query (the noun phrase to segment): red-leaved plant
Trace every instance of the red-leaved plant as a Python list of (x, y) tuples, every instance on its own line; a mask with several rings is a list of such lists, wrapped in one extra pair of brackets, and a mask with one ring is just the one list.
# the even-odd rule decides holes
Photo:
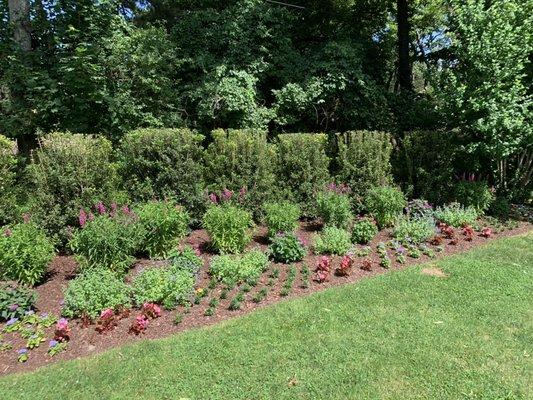
[(322, 256), (317, 265), (316, 271), (313, 279), (317, 282), (321, 283), (326, 281), (330, 278), (329, 277), (331, 270), (331, 259), (326, 256)]
[(368, 258), (362, 260), (361, 269), (367, 271), (371, 271), (372, 267), (372, 260)]
[(117, 326), (117, 322), (115, 316), (114, 310), (109, 308), (102, 311), (99, 318), (98, 317), (96, 331), (102, 334), (108, 332), (112, 330)]
[(486, 238), (490, 238), (491, 237), (493, 233), (491, 228), (489, 227), (484, 227), (481, 232), (481, 235)]
[(137, 335), (144, 333), (148, 325), (148, 320), (146, 316), (142, 314), (136, 317), (129, 329), (129, 332), (134, 334)]
[(54, 335), (54, 340), (58, 341), (59, 342), (66, 342), (70, 340), (70, 335), (71, 331), (68, 325), (68, 321), (64, 318), (62, 318), (57, 322)]
[(453, 227), (449, 226), (448, 225), (444, 223), (440, 223), (439, 226), (440, 231), (443, 236), (448, 239), (453, 239), (455, 233), (453, 229)]
[(141, 310), (143, 315), (147, 318), (155, 319), (161, 316), (161, 309), (157, 304), (151, 303), (144, 303)]
[(467, 225), (463, 227), (462, 231), (466, 241), (472, 241), (473, 239), (474, 233), (475, 233), (473, 228), (469, 225)]
[(335, 273), (339, 276), (349, 276), (351, 272), (352, 267), (354, 263), (354, 262), (353, 258), (349, 255), (344, 255), (340, 263), (339, 267), (337, 267)]
[(436, 246), (438, 246), (442, 244), (443, 242), (443, 238), (440, 236), (436, 235), (430, 240), (430, 244)]

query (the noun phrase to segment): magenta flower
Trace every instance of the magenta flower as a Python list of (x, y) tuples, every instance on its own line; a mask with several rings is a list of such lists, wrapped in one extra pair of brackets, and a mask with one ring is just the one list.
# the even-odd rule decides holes
[(86, 223), (87, 221), (87, 216), (86, 212), (82, 209), (81, 208), (79, 215), (79, 223), (82, 228)]
[(64, 331), (68, 330), (68, 322), (65, 318), (61, 318), (57, 323), (56, 328), (57, 330)]
[(8, 237), (12, 235), (12, 230), (8, 228), (6, 230), (5, 228), (4, 235), (6, 237)]
[(114, 316), (114, 312), (113, 309), (109, 308), (104, 310), (103, 310), (100, 315), (100, 318), (103, 319), (109, 319), (113, 317)]
[(212, 203), (217, 204), (218, 202), (218, 198), (216, 194), (215, 193), (211, 193), (209, 196), (209, 199)]
[(243, 186), (243, 188), (242, 186), (239, 192), (239, 200), (242, 201), (243, 201), (247, 193), (247, 188)]
[(91, 211), (88, 215), (88, 220), (90, 221), (94, 221), (94, 217), (95, 218), (93, 213)]
[(102, 215), (106, 213), (106, 209), (103, 203), (101, 201), (97, 203), (95, 207), (97, 211), (100, 215)]
[(28, 213), (24, 213), (23, 215), (23, 219), (24, 223), (29, 223), (31, 218), (31, 215)]
[(124, 214), (129, 216), (131, 213), (131, 212), (130, 208), (126, 205), (125, 204), (122, 208), (122, 211)]
[(233, 196), (233, 192), (230, 190), (226, 188), (225, 187), (221, 195), (222, 200), (227, 201), (231, 200), (231, 199)]

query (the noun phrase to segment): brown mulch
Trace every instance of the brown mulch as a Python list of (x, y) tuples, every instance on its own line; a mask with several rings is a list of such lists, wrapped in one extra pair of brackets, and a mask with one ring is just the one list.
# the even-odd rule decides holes
[[(138, 341), (165, 337), (188, 329), (215, 324), (223, 320), (248, 313), (256, 309), (287, 299), (298, 297), (334, 286), (342, 285), (387, 272), (387, 270), (379, 266), (379, 258), (375, 250), (376, 244), (381, 241), (385, 242), (391, 239), (389, 231), (382, 231), (370, 244), (374, 251), (369, 257), (373, 262), (372, 271), (360, 270), (361, 258), (357, 258), (351, 274), (346, 277), (335, 276), (332, 272), (329, 281), (322, 283), (313, 282), (312, 275), (320, 256), (310, 254), (301, 262), (288, 265), (272, 263), (269, 270), (263, 274), (258, 284), (247, 294), (240, 310), (230, 311), (228, 307), (239, 288), (234, 288), (225, 299), (220, 301), (213, 316), (203, 316), (211, 297), (219, 298), (222, 286), (218, 285), (197, 305), (192, 306), (179, 325), (174, 324), (175, 315), (184, 311), (183, 307), (173, 311), (163, 311), (161, 317), (150, 321), (147, 329), (144, 334), (137, 336), (128, 333), (129, 326), (139, 313), (136, 309), (127, 317), (119, 321), (115, 329), (105, 334), (96, 333), (95, 324), (84, 327), (80, 320), (69, 321), (72, 332), (67, 351), (53, 357), (47, 354), (48, 342), (53, 336), (53, 327), (46, 330), (47, 340), (38, 348), (30, 351), (29, 361), (18, 364), (16, 350), (25, 346), (25, 341), (17, 334), (4, 334), (4, 339), (13, 343), (13, 349), (0, 353), (0, 375), (30, 371), (58, 361), (77, 358), (99, 353), (111, 348)], [(70, 280), (74, 278), (77, 266), (75, 260), (68, 256), (58, 256), (51, 265), (45, 282), (35, 288), (38, 294), (37, 312), (45, 312), (59, 315), (61, 311), (63, 293)], [(454, 245), (449, 244), (450, 240), (444, 240), (445, 250), (441, 253), (437, 253), (437, 257), (458, 253), (483, 244), (493, 239), (521, 234), (531, 230), (531, 224), (523, 222), (515, 229), (495, 233), (489, 240), (480, 236), (475, 236), (472, 241), (466, 241), (457, 229), (458, 244)], [(208, 236), (204, 230), (195, 230), (185, 242), (200, 249), (205, 262), (198, 279), (197, 287), (207, 288), (210, 280), (208, 273), (208, 263), (213, 254), (208, 251)], [(268, 292), (267, 298), (257, 304), (252, 301), (252, 296), (266, 285), (274, 268), (280, 268), (280, 275)], [(310, 243), (320, 226), (312, 222), (303, 222), (297, 233), (299, 237)], [(290, 294), (285, 297), (279, 296), (289, 268), (294, 265), (297, 269), (297, 276)], [(391, 270), (403, 269), (409, 266), (426, 262), (432, 259), (423, 255), (418, 259), (407, 258), (407, 263), (403, 265), (397, 263), (392, 251), (388, 250), (392, 263)], [(259, 247), (264, 250), (267, 246), (265, 227), (259, 227), (250, 248)], [(311, 271), (309, 287), (303, 289), (300, 269), (306, 263)], [(129, 278), (146, 266), (158, 265), (157, 261), (139, 260), (129, 274)], [(339, 265), (341, 257), (336, 256), (331, 259), (333, 268)], [(440, 274), (428, 268), (428, 273), (435, 276)]]

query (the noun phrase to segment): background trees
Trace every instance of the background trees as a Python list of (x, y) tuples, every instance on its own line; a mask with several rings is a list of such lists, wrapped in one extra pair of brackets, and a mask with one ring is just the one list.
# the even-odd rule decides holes
[(128, 131), (141, 127), (191, 127), (207, 133), (213, 128), (257, 128), (274, 132), (335, 132), (364, 129), (392, 132), (400, 150), (407, 131), (460, 129), (461, 146), (456, 149), (471, 157), (471, 165), (457, 167), (455, 173), (473, 172), (493, 182), (501, 191), (520, 198), (519, 188), (531, 185), (532, 166), (531, 89), (532, 5), (518, 0), (469, 1), (443, 0), (291, 0), (287, 6), (265, 0), (177, 0), (102, 0), (0, 0), (0, 133), (30, 144), (39, 132), (58, 130), (104, 134), (116, 142)]

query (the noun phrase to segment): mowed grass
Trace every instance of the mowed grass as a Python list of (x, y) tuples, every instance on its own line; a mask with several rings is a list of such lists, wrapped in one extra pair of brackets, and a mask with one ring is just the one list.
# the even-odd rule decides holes
[(285, 302), (209, 328), (191, 331), (162, 340), (133, 344), (94, 357), (57, 364), (30, 374), (3, 377), (0, 381), (0, 399), (334, 399), (533, 399), (533, 233), (523, 236), (499, 240), (465, 254), (429, 264), (442, 269), (448, 276), (444, 278), (422, 274), (421, 270), (428, 265), (390, 273), (340, 288), (334, 288), (299, 299)]

